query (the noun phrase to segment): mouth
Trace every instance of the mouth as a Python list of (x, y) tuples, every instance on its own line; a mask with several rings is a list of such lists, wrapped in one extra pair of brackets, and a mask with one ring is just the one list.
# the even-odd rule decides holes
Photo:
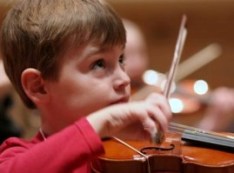
[(117, 100), (112, 102), (110, 105), (116, 104), (125, 103), (129, 101), (129, 96), (123, 96), (125, 97), (121, 97), (121, 98)]

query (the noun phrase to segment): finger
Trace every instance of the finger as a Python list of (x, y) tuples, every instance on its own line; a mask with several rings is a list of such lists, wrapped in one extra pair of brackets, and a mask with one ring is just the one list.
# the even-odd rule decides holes
[(157, 125), (153, 120), (153, 119), (148, 116), (146, 116), (146, 117), (143, 121), (142, 123), (144, 130), (148, 132), (150, 135), (150, 136), (154, 136), (158, 131), (158, 129)]
[(151, 118), (151, 120), (152, 118), (155, 124), (157, 123), (161, 126), (160, 127), (163, 131), (167, 131), (168, 127), (168, 119), (165, 115), (161, 110), (160, 108), (152, 106), (151, 105), (148, 109), (148, 112)]
[(166, 118), (171, 118), (172, 116), (171, 109), (169, 104), (167, 100), (163, 95), (157, 94), (153, 93), (155, 94), (150, 95), (148, 99), (147, 97), (147, 102), (148, 102), (155, 105), (155, 107), (160, 107), (161, 111), (168, 117)]

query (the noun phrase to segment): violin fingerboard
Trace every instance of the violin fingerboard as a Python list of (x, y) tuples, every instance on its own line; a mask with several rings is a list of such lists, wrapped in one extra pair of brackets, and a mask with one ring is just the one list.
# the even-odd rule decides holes
[(212, 135), (208, 133), (196, 131), (189, 130), (185, 130), (182, 135), (182, 140), (183, 140), (192, 144), (199, 144), (200, 146), (204, 145), (205, 146), (214, 147), (214, 148), (226, 150), (230, 152), (234, 152), (234, 139), (228, 138)]

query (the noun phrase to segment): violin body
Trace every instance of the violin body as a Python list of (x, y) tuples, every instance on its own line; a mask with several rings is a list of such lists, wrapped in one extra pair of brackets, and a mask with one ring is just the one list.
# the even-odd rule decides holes
[(119, 142), (113, 139), (107, 140), (103, 142), (105, 150), (105, 154), (101, 155), (92, 165), (92, 171), (96, 173), (157, 173), (161, 172), (186, 173), (203, 173), (207, 172), (212, 173), (234, 173), (234, 153), (232, 152), (197, 146), (189, 144), (181, 140), (181, 135), (178, 133), (167, 133), (166, 137), (164, 142), (160, 144), (153, 144), (148, 141), (125, 141), (127, 143), (146, 155), (149, 158), (147, 159), (136, 152)]

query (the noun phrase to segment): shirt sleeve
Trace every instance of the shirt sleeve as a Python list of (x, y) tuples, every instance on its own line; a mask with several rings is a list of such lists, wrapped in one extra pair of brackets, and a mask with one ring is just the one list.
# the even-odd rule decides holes
[(22, 140), (14, 138), (7, 140), (0, 148), (0, 172), (8, 173), (12, 172), (16, 173), (29, 172), (39, 173), (40, 172), (51, 172), (55, 173), (64, 172), (88, 172), (89, 168), (88, 167), (89, 162), (104, 151), (101, 140), (97, 134), (96, 134), (91, 126), (85, 118), (83, 118), (74, 124), (55, 134), (49, 137), (45, 141), (41, 142), (32, 142), (28, 143)]

